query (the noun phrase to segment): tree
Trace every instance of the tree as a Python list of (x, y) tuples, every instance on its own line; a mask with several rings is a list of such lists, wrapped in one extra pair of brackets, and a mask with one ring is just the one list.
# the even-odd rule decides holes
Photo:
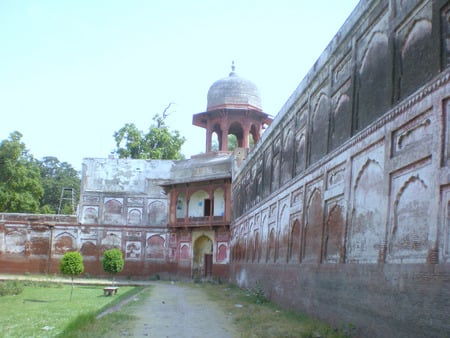
[(103, 257), (102, 262), (103, 270), (108, 273), (112, 274), (112, 284), (114, 284), (114, 275), (117, 273), (122, 271), (124, 266), (124, 261), (121, 250), (117, 248), (113, 248), (105, 251)]
[(39, 200), (42, 196), (44, 191), (40, 179), (40, 175), (39, 168), (21, 140), (22, 136), (20, 132), (16, 131), (11, 133), (8, 139), (4, 140), (0, 143), (0, 212), (23, 212), (34, 213), (39, 212)]
[(60, 272), (66, 275), (70, 275), (72, 280), (72, 286), (70, 296), (70, 300), (72, 300), (72, 296), (74, 285), (74, 276), (81, 274), (84, 270), (84, 267), (82, 255), (78, 252), (66, 252), (63, 256), (59, 264)]
[(186, 139), (177, 131), (170, 131), (165, 120), (166, 115), (157, 114), (152, 118), (153, 122), (146, 134), (140, 130), (132, 123), (128, 123), (113, 134), (116, 144), (116, 148), (115, 153), (119, 155), (119, 158), (146, 159), (182, 159), (185, 157), (179, 152)]
[[(42, 161), (36, 161), (40, 171), (41, 182), (44, 190), (44, 193), (40, 201), (41, 213), (57, 213), (58, 211), (63, 214), (73, 214), (74, 210), (71, 202), (66, 200), (60, 201), (63, 188), (70, 188), (74, 189), (75, 195), (75, 205), (76, 205), (79, 197), (80, 179), (76, 170), (67, 162), (60, 162), (56, 157), (49, 156), (42, 158)], [(62, 202), (62, 207), (59, 211), (60, 202)]]

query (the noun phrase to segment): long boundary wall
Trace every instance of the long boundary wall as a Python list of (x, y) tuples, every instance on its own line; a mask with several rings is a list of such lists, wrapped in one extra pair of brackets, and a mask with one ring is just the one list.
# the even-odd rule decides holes
[(233, 208), (231, 270), (232, 280), (242, 287), (261, 286), (270, 298), (289, 308), (304, 311), (335, 324), (352, 323), (363, 337), (444, 337), (450, 335), (450, 172), (450, 80), (448, 39), (450, 4), (446, 1), (393, 1), (362, 1), (282, 109), (259, 143), (233, 178)]

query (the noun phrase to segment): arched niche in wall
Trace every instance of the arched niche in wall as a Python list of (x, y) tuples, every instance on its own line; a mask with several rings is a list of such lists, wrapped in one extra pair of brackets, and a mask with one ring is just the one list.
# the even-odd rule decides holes
[(327, 202), (326, 206), (327, 211), (325, 232), (324, 239), (324, 257), (323, 261), (329, 263), (338, 263), (343, 262), (344, 247), (343, 249), (345, 229), (344, 214), (344, 210), (342, 206), (342, 200), (336, 200)]
[(82, 223), (85, 224), (94, 224), (98, 223), (98, 206), (85, 206), (83, 207), (82, 218)]
[(180, 260), (189, 260), (191, 256), (190, 255), (190, 247), (189, 243), (183, 242), (181, 243), (180, 244)]
[(257, 229), (254, 233), (254, 249), (252, 257), (253, 257), (252, 261), (254, 262), (258, 262), (259, 264), (261, 257), (261, 252), (260, 237), (259, 232)]
[(148, 217), (150, 226), (151, 225), (163, 225), (167, 224), (168, 218), (167, 212), (166, 203), (162, 201), (157, 200), (149, 203), (148, 211), (149, 213), (149, 217)]
[(268, 238), (268, 244), (267, 249), (266, 260), (268, 263), (272, 263), (274, 262), (276, 257), (275, 255), (276, 239), (276, 235), (275, 230), (273, 227), (270, 231)]
[(73, 235), (66, 232), (57, 235), (54, 240), (54, 246), (55, 254), (62, 255), (67, 252), (76, 250), (75, 240), (76, 240), (74, 236)]
[(425, 19), (421, 19), (413, 21), (403, 37), (401, 33), (398, 39), (401, 39), (399, 48), (400, 66), (400, 99), (410, 94), (433, 77), (437, 72), (438, 58), (438, 54), (433, 52), (435, 48), (432, 36), (432, 25), (430, 21)]
[(288, 259), (289, 234), (289, 209), (287, 204), (283, 204), (281, 208), (279, 219), (279, 232), (277, 240), (277, 260), (281, 263), (286, 263)]
[(362, 167), (357, 176), (353, 189), (353, 206), (348, 245), (347, 251), (348, 261), (352, 262), (371, 263), (377, 263), (379, 256), (379, 252), (383, 247), (385, 232), (385, 221), (379, 203), (385, 200), (384, 185), (384, 175), (380, 165), (376, 160), (368, 159)]
[(321, 258), (323, 225), (323, 212), (321, 191), (316, 187), (311, 193), (306, 208), (306, 216), (304, 232), (304, 250), (302, 262), (309, 263), (320, 263)]
[(164, 254), (165, 240), (162, 236), (158, 235), (152, 235), (147, 238), (146, 245), (146, 256), (149, 258), (158, 259), (162, 259), (164, 258)]
[(282, 185), (286, 183), (292, 179), (293, 171), (293, 167), (294, 163), (293, 162), (295, 157), (294, 140), (294, 135), (292, 123), (285, 127), (283, 137), (282, 157), (281, 166), (281, 183)]
[[(19, 254), (25, 252), (26, 236), (24, 232), (14, 230), (12, 231), (6, 232), (5, 237), (5, 253), (11, 253)], [(48, 252), (48, 239), (46, 239), (46, 248), (40, 249), (33, 244), (31, 250), (33, 253), (41, 251), (45, 253)]]
[(295, 173), (298, 174), (302, 172), (305, 169), (306, 165), (306, 128), (302, 127), (300, 130), (296, 132), (295, 141)]
[(301, 225), (298, 219), (295, 219), (292, 223), (291, 230), (290, 228), (289, 247), (289, 261), (294, 263), (300, 261), (300, 252), (301, 244), (300, 246), (301, 236)]
[(317, 99), (311, 116), (310, 137), (309, 136), (310, 159), (309, 163), (314, 163), (321, 158), (327, 153), (328, 149), (328, 140), (329, 120), (330, 104), (328, 96), (324, 93), (320, 93)]
[(398, 193), (394, 205), (394, 222), (391, 234), (391, 240), (389, 244), (391, 259), (409, 260), (422, 263), (426, 262), (429, 246), (428, 241), (429, 225), (429, 212), (431, 195), (430, 190), (424, 181), (418, 176), (412, 176), (407, 180)]
[(81, 246), (80, 253), (81, 253), (83, 257), (96, 256), (97, 254), (97, 247), (95, 243), (91, 241), (84, 241)]
[(390, 57), (388, 45), (388, 37), (384, 32), (378, 31), (374, 31), (371, 36), (361, 60), (359, 60), (359, 67), (357, 77), (357, 94), (358, 104), (356, 120), (356, 129), (361, 130), (370, 124), (370, 123), (383, 114), (389, 109), (392, 99), (392, 61)]
[(272, 151), (270, 146), (264, 150), (264, 159), (263, 164), (264, 162), (263, 180), (264, 184), (263, 185), (263, 196), (266, 197), (270, 194), (271, 190), (272, 172)]
[(346, 140), (350, 138), (351, 134), (352, 119), (351, 110), (351, 104), (349, 95), (346, 93), (340, 93), (336, 95), (333, 101), (332, 118), (332, 127), (330, 128), (331, 148), (334, 149), (343, 144)]
[(127, 224), (132, 225), (137, 225), (141, 224), (142, 220), (142, 213), (141, 209), (137, 208), (130, 208), (128, 211), (127, 220)]
[(217, 250), (217, 254), (216, 258), (217, 262), (225, 262), (227, 259), (227, 245), (224, 243), (219, 243), (218, 246)]
[(121, 249), (122, 245), (122, 243), (121, 232), (111, 232), (105, 231), (104, 236), (101, 241), (102, 251), (102, 253), (108, 249), (117, 248)]
[(122, 220), (123, 206), (122, 199), (110, 199), (105, 202), (104, 207), (104, 222), (108, 224), (123, 224)]

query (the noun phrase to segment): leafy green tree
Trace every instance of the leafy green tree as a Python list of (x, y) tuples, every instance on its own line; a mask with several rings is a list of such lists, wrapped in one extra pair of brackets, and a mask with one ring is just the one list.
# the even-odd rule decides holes
[(102, 262), (103, 270), (108, 273), (112, 274), (112, 284), (114, 284), (114, 278), (115, 274), (121, 272), (123, 269), (124, 265), (124, 261), (121, 250), (117, 248), (113, 248), (105, 251), (103, 257)]
[[(72, 196), (63, 195), (65, 199), (61, 201), (61, 194), (64, 188), (74, 188), (75, 198), (74, 204), (76, 205), (79, 199), (80, 179), (76, 170), (67, 162), (60, 162), (56, 157), (48, 156), (39, 161), (35, 161), (39, 166), (42, 185), (43, 185), (44, 193), (40, 201), (41, 211), (43, 213), (51, 213), (56, 214), (58, 211), (63, 214), (74, 214), (73, 206), (71, 201), (66, 199)], [(59, 210), (60, 204), (62, 201), (62, 208)]]
[(181, 148), (185, 141), (178, 131), (170, 131), (166, 123), (164, 115), (156, 114), (153, 118), (153, 122), (146, 134), (140, 130), (132, 123), (128, 123), (113, 134), (116, 144), (116, 148), (115, 153), (119, 155), (119, 158), (146, 159), (182, 159), (185, 157), (180, 153)]
[(39, 168), (21, 140), (23, 135), (19, 132), (15, 130), (8, 138), (0, 143), (0, 212), (16, 212), (35, 213), (39, 212), (39, 201), (42, 196), (44, 191), (40, 179), (40, 175)]
[(59, 264), (60, 272), (66, 275), (70, 275), (72, 280), (72, 284), (70, 296), (70, 300), (72, 300), (72, 297), (74, 285), (74, 276), (81, 274), (84, 271), (84, 267), (82, 255), (78, 252), (66, 252), (63, 256)]
[[(238, 147), (238, 142), (236, 136), (233, 134), (229, 134), (228, 137), (228, 151), (232, 151)], [(214, 139), (212, 143), (212, 151), (218, 151), (219, 147), (219, 144), (217, 139)], [(252, 138), (250, 134), (250, 141), (249, 139), (250, 147), (252, 147), (254, 146), (253, 137)]]

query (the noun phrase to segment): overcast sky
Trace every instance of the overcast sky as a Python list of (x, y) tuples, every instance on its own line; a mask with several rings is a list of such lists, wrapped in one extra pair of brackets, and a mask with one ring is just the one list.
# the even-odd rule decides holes
[(235, 60), (237, 74), (254, 82), (260, 90), (264, 112), (275, 116), (357, 4), (359, 0), (247, 0), (208, 1), (142, 0), (39, 0), (0, 0), (0, 142), (17, 130), (23, 134), (23, 140), (32, 155), (39, 159), (45, 156), (56, 156), (59, 160), (68, 162), (79, 171), (83, 157), (107, 157), (115, 148), (113, 133), (127, 123), (135, 123), (140, 130), (147, 130), (155, 113), (161, 113), (169, 103), (173, 102), (167, 122), (171, 129), (179, 131), (187, 140), (181, 151), (188, 157), (205, 151), (205, 130), (192, 125), (192, 115), (206, 110), (207, 91), (214, 81), (229, 75), (232, 60)]

